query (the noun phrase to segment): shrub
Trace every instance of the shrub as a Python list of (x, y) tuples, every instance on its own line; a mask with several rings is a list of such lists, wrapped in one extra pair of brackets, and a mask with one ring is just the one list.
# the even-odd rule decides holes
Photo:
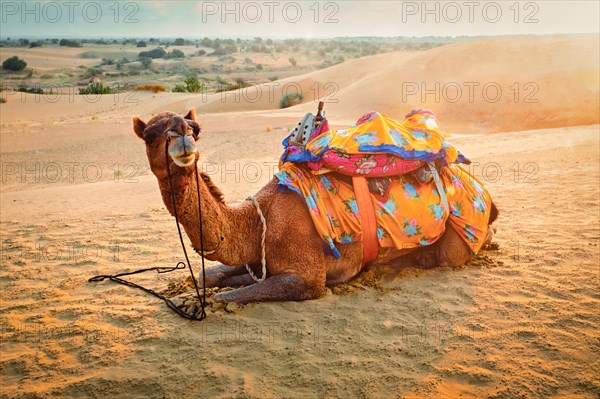
[(295, 58), (291, 57), (290, 59), (289, 57), (289, 62), (290, 62), (292, 66), (296, 66), (297, 62), (297, 60)]
[(276, 81), (278, 78), (278, 76), (271, 76), (267, 78), (271, 81)]
[(14, 56), (5, 60), (2, 64), (2, 68), (5, 69), (13, 71), (20, 71), (24, 69), (27, 65), (27, 63), (23, 60), (16, 56)]
[(181, 84), (177, 84), (172, 90), (172, 92), (176, 92), (183, 93), (187, 92), (187, 88), (186, 85)]
[(114, 92), (113, 89), (108, 86), (104, 86), (101, 82), (95, 82), (84, 88), (80, 88), (79, 91), (80, 96), (81, 95), (98, 94), (111, 94)]
[(155, 59), (159, 58), (163, 58), (166, 54), (166, 51), (162, 48), (159, 47), (152, 50), (147, 51), (143, 51), (138, 54), (138, 58), (147, 57)]
[(81, 47), (80, 43), (77, 42), (77, 41), (66, 39), (61, 39), (59, 43), (60, 46), (73, 47)]
[(38, 41), (34, 42), (31, 42), (29, 46), (29, 48), (31, 48), (42, 47), (42, 43)]
[(136, 46), (140, 48), (143, 47), (147, 47), (147, 43), (144, 41), (139, 41)]
[(7, 103), (7, 99), (3, 97), (0, 97), (0, 103)]
[(201, 91), (203, 87), (202, 83), (196, 78), (196, 77), (192, 76), (187, 78), (184, 82), (186, 86), (186, 89), (188, 92), (197, 93)]
[(174, 41), (173, 45), (177, 46), (181, 46), (185, 45), (185, 40), (182, 38), (178, 38)]
[(17, 87), (16, 91), (34, 94), (44, 94), (44, 92), (41, 88), (37, 87), (28, 87), (22, 84)]
[(101, 69), (93, 67), (87, 69), (84, 75), (84, 78), (90, 78), (100, 76), (102, 76), (103, 72)]
[(161, 92), (165, 92), (166, 90), (164, 86), (160, 84), (147, 84), (145, 85), (140, 85), (136, 87), (137, 92), (138, 91), (152, 91), (155, 93)]
[(286, 108), (297, 105), (301, 103), (303, 99), (303, 95), (300, 93), (289, 93), (291, 94), (286, 94), (280, 99), (279, 103), (279, 107), (282, 108)]
[(152, 58), (145, 56), (139, 58), (140, 63), (144, 66), (144, 68), (148, 69), (152, 62)]
[(198, 51), (197, 54), (198, 56), (202, 56), (206, 54), (206, 51), (202, 49)]
[(184, 54), (181, 50), (177, 49), (173, 49), (171, 52), (171, 53), (166, 54), (163, 58), (167, 59), (180, 58), (184, 58), (185, 55)]

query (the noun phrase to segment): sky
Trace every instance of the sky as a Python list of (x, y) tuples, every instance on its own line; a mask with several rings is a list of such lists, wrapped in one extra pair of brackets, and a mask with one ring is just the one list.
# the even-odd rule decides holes
[(124, 1), (10, 1), (0, 0), (0, 38), (41, 37), (45, 38), (180, 37), (190, 38), (217, 37), (326, 38), (350, 36), (464, 36), (526, 34), (590, 33), (599, 31), (600, 2), (595, 0), (571, 1), (550, 0), (538, 1), (499, 0), (493, 1), (354, 1)]

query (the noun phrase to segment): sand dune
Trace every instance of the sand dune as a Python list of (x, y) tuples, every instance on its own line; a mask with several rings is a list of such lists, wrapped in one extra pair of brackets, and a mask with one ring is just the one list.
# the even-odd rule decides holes
[(457, 43), (418, 53), (391, 53), (351, 61), (319, 71), (280, 81), (277, 87), (267, 85), (242, 90), (237, 97), (231, 93), (208, 102), (200, 107), (207, 112), (268, 109), (277, 110), (283, 87), (292, 92), (297, 86), (309, 103), (293, 107), (302, 112), (314, 111), (314, 101), (324, 98), (330, 115), (337, 119), (354, 119), (366, 109), (380, 111), (401, 119), (407, 109), (428, 107), (434, 109), (448, 131), (477, 132), (494, 132), (592, 124), (599, 123), (599, 79), (598, 75), (600, 42), (597, 35), (579, 35), (575, 36), (531, 36), (498, 38)]

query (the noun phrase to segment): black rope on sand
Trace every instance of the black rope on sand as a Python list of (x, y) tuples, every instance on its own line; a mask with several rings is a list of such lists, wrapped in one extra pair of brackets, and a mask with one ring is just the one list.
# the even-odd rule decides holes
[(197, 281), (190, 263), (183, 239), (179, 222), (175, 196), (173, 189), (170, 169), (168, 159), (168, 147), (170, 140), (168, 133), (165, 148), (165, 157), (171, 197), (178, 234), (187, 265), (191, 275), (193, 283), (201, 309), (200, 315), (196, 317), (195, 312), (191, 315), (184, 312), (169, 299), (162, 295), (152, 290), (120, 278), (123, 276), (131, 275), (154, 270), (160, 273), (166, 273), (185, 268), (186, 264), (182, 262), (178, 262), (176, 266), (172, 268), (166, 267), (155, 267), (137, 270), (136, 271), (110, 275), (99, 275), (88, 279), (88, 282), (99, 282), (107, 279), (131, 287), (140, 289), (164, 301), (168, 307), (182, 317), (191, 320), (202, 321), (206, 316), (205, 308), (206, 306), (206, 284), (204, 250), (202, 223), (203, 223), (200, 197), (199, 178), (197, 166), (195, 164), (195, 176), (197, 184), (198, 213), (199, 219), (199, 230), (202, 265), (202, 284), (203, 294), (201, 299)]

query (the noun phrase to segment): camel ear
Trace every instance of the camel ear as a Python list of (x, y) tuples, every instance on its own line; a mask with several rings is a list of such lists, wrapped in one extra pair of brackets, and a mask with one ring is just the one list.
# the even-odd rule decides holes
[(191, 108), (188, 113), (184, 116), (184, 119), (193, 120), (191, 121), (196, 121), (196, 113), (195, 108)]
[(147, 126), (145, 122), (144, 122), (139, 118), (134, 116), (133, 121), (133, 129), (137, 136), (141, 138), (141, 139), (145, 139), (144, 138), (143, 134), (146, 127)]

